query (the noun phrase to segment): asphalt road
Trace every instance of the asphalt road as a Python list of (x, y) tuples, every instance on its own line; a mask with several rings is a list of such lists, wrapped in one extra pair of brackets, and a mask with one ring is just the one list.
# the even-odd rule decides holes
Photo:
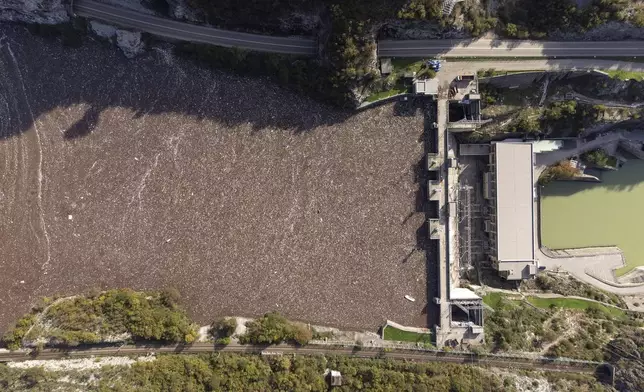
[(644, 41), (622, 41), (606, 42), (588, 41), (580, 42), (516, 41), (480, 39), (478, 40), (381, 40), (378, 44), (378, 56), (383, 57), (531, 57), (592, 57), (596, 56), (605, 57), (633, 57), (644, 56)]
[(272, 355), (297, 354), (302, 355), (343, 355), (361, 358), (387, 358), (401, 360), (427, 362), (438, 362), (490, 366), (517, 369), (538, 369), (556, 371), (569, 371), (581, 373), (594, 373), (599, 363), (569, 362), (543, 362), (526, 358), (490, 356), (479, 357), (465, 353), (455, 353), (409, 350), (400, 350), (376, 348), (363, 348), (310, 345), (301, 347), (288, 345), (260, 346), (232, 344), (225, 346), (215, 346), (210, 343), (197, 343), (185, 346), (181, 345), (162, 345), (154, 343), (147, 345), (129, 345), (118, 347), (96, 347), (65, 349), (45, 349), (33, 354), (25, 352), (0, 352), (0, 362), (21, 361), (36, 359), (40, 360), (81, 358), (93, 356), (122, 356), (156, 354), (164, 353), (169, 354), (175, 353), (190, 354), (214, 352), (223, 352), (253, 354)]
[[(378, 56), (383, 57), (554, 57), (631, 57), (644, 56), (644, 42), (634, 41), (594, 42), (595, 41), (573, 42), (503, 41), (499, 40), (480, 39), (473, 40), (383, 40), (378, 42)], [(236, 47), (257, 51), (314, 56), (317, 52), (316, 39), (304, 37), (281, 37), (243, 33), (202, 26), (154, 16), (89, 0), (77, 0), (73, 7), (76, 15), (105, 21), (123, 27), (136, 29), (167, 38), (227, 47)]]
[(131, 28), (168, 38), (199, 43), (203, 43), (226, 47), (236, 47), (251, 50), (267, 52), (313, 56), (317, 53), (317, 45), (315, 39), (303, 37), (280, 37), (265, 35), (250, 34), (211, 28), (154, 16), (89, 0), (76, 0), (74, 4), (74, 13), (79, 16), (105, 21), (122, 27)]

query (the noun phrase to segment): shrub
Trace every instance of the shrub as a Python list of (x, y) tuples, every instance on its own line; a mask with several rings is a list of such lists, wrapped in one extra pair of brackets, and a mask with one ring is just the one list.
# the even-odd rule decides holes
[(582, 154), (581, 158), (585, 161), (594, 165), (602, 167), (609, 166), (610, 162), (610, 156), (602, 149), (596, 149)]
[(232, 336), (235, 331), (237, 326), (237, 322), (236, 318), (221, 318), (221, 319), (214, 321), (211, 325), (209, 332), (215, 339), (222, 338), (228, 338)]
[[(113, 335), (129, 334), (133, 339), (191, 343), (197, 338), (197, 329), (178, 304), (178, 293), (172, 290), (164, 292), (136, 292), (127, 288), (107, 291), (92, 297), (79, 296), (63, 300), (50, 306), (42, 316), (42, 322), (48, 327), (35, 330), (30, 334), (50, 340), (52, 344), (73, 346), (84, 344), (98, 343), (108, 336)], [(35, 315), (29, 315), (19, 321), (14, 329), (8, 332), (4, 339), (7, 345), (15, 348), (35, 319)]]
[(544, 185), (554, 180), (561, 180), (570, 179), (574, 177), (579, 174), (579, 169), (572, 166), (567, 161), (563, 161), (547, 168), (541, 175), (539, 179), (539, 184)]
[(30, 314), (19, 319), (12, 328), (9, 329), (5, 334), (2, 339), (3, 343), (11, 350), (15, 350), (20, 348), (22, 344), (22, 340), (26, 334), (33, 325), (36, 319), (36, 315)]
[(239, 337), (241, 343), (262, 344), (278, 344), (282, 342), (288, 342), (303, 345), (307, 343), (312, 337), (312, 332), (302, 324), (291, 322), (276, 312), (272, 312), (264, 315), (260, 318), (246, 323), (247, 330), (245, 334)]
[(421, 69), (416, 76), (419, 79), (432, 79), (436, 77), (436, 73), (434, 70), (424, 67), (426, 68)]

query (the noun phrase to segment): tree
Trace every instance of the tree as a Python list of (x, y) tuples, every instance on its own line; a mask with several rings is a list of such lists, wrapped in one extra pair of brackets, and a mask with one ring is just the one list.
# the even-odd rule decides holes
[(506, 26), (506, 30), (505, 30), (508, 37), (514, 38), (517, 37), (518, 33), (518, 29), (516, 24), (512, 23), (508, 23)]
[(312, 332), (304, 324), (291, 322), (276, 312), (266, 314), (260, 318), (246, 323), (247, 330), (245, 334), (239, 337), (241, 343), (262, 344), (277, 344), (283, 342), (288, 342), (303, 345), (307, 343), (312, 337)]
[(237, 325), (237, 318), (222, 318), (217, 320), (212, 323), (210, 327), (209, 332), (215, 339), (229, 338), (233, 335), (236, 329)]
[(610, 156), (602, 149), (596, 149), (582, 154), (582, 159), (589, 163), (602, 167), (609, 166)]
[(568, 161), (562, 161), (547, 168), (541, 175), (539, 179), (539, 184), (544, 185), (554, 180), (558, 180), (571, 179), (579, 174), (579, 169), (570, 165)]

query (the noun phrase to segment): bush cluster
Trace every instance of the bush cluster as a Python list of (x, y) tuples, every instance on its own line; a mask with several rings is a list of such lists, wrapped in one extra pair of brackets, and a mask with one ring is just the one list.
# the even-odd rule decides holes
[[(80, 344), (98, 343), (108, 336), (128, 334), (135, 340), (152, 340), (191, 343), (197, 338), (196, 326), (192, 323), (184, 311), (177, 303), (178, 293), (172, 290), (164, 292), (138, 292), (128, 289), (115, 289), (93, 295), (72, 297), (52, 303), (41, 316), (44, 327), (36, 326), (29, 335), (31, 339), (42, 337), (57, 345), (74, 346)], [(9, 347), (16, 348), (35, 319), (35, 315), (29, 315), (19, 320), (15, 327), (4, 336), (3, 341)]]
[(549, 183), (554, 180), (563, 180), (572, 179), (580, 173), (579, 169), (570, 165), (567, 161), (562, 161), (545, 169), (541, 175), (538, 181), (540, 185), (544, 185)]
[[(219, 353), (199, 355), (163, 355), (153, 361), (136, 363), (129, 367), (104, 367), (97, 371), (97, 376), (93, 377), (95, 384), (88, 384), (86, 375), (84, 387), (88, 390), (111, 391), (193, 391), (197, 392), (214, 391), (284, 391), (295, 392), (314, 391), (325, 392), (330, 389), (324, 375), (326, 369), (339, 370), (342, 375), (342, 386), (333, 388), (336, 392), (355, 391), (474, 392), (505, 391), (501, 378), (492, 372), (473, 367), (446, 363), (420, 363), (332, 356), (297, 356), (267, 357)], [(9, 368), (0, 364), (0, 386), (3, 390), (22, 391), (68, 390), (69, 382), (55, 381), (63, 378), (59, 375), (41, 370), (28, 370)]]
[(506, 2), (499, 7), (498, 14), (503, 26), (502, 31), (509, 38), (527, 39), (532, 38), (541, 39), (558, 30), (570, 32), (583, 32), (606, 22), (625, 19), (624, 11), (628, 5), (628, 0), (593, 0), (591, 4), (583, 8), (578, 8), (574, 0), (544, 0), (540, 1), (526, 0), (520, 0), (515, 2)]
[(247, 330), (245, 334), (239, 337), (241, 343), (246, 344), (277, 344), (285, 342), (303, 345), (312, 339), (312, 332), (305, 324), (292, 322), (277, 313), (272, 312), (265, 315), (255, 320), (246, 323)]

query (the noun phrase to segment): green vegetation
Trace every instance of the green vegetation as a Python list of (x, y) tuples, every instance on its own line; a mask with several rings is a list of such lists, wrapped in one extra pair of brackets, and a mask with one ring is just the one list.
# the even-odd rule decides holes
[(426, 60), (417, 58), (394, 58), (391, 60), (393, 71), (394, 72), (400, 75), (404, 74), (406, 72), (419, 72), (423, 68), (426, 63)]
[[(515, 385), (516, 381), (476, 367), (445, 363), (426, 363), (368, 359), (334, 356), (275, 356), (267, 357), (222, 353), (197, 355), (161, 355), (154, 361), (134, 363), (131, 367), (104, 367), (98, 370), (82, 371), (47, 372), (41, 368), (25, 370), (0, 365), (0, 389), (16, 392), (47, 392), (53, 390), (77, 390), (81, 381), (83, 391), (188, 391), (196, 392), (215, 391), (237, 392), (248, 391), (284, 391), (295, 392), (314, 391), (325, 392), (330, 389), (324, 376), (325, 368), (340, 371), (342, 375), (342, 386), (333, 388), (337, 392), (370, 391), (466, 392), (508, 391), (507, 386)], [(587, 385), (593, 385), (590, 379)]]
[(631, 71), (619, 70), (603, 70), (612, 78), (622, 80), (629, 80), (644, 81), (644, 72)]
[(644, 351), (644, 331), (640, 328), (627, 327), (622, 329), (618, 335), (605, 346), (605, 358), (611, 363), (615, 365), (615, 377), (616, 375), (615, 388), (619, 391), (640, 391), (644, 390), (644, 364), (641, 359)]
[(600, 167), (615, 167), (617, 163), (616, 158), (609, 155), (602, 149), (597, 149), (585, 153), (580, 156), (586, 162), (594, 165)]
[(230, 338), (234, 333), (236, 329), (237, 325), (237, 319), (232, 317), (227, 318), (222, 318), (217, 320), (212, 323), (209, 330), (209, 334), (214, 338), (217, 344), (230, 344)]
[(494, 300), (486, 299), (487, 304), (494, 303), (494, 312), (488, 312), (485, 316), (485, 337), (488, 348), (493, 351), (507, 351), (511, 350), (536, 351), (546, 343), (553, 341), (557, 337), (544, 329), (544, 323), (549, 317), (548, 313), (535, 309), (522, 301), (511, 300), (504, 297), (499, 298), (495, 295)]
[(584, 310), (589, 309), (595, 309), (605, 314), (605, 315), (620, 319), (621, 318), (625, 318), (626, 314), (624, 310), (606, 306), (590, 301), (572, 298), (543, 298), (530, 296), (526, 298), (530, 303), (537, 307), (547, 309), (547, 308), (556, 307), (570, 309)]
[(547, 272), (538, 274), (534, 280), (528, 280), (521, 283), (521, 292), (539, 291), (548, 292), (568, 296), (574, 296), (583, 297), (606, 303), (612, 304), (622, 308), (626, 308), (626, 304), (618, 295), (601, 290), (578, 280), (566, 274), (550, 273)]
[(499, 76), (503, 76), (507, 75), (523, 73), (540, 72), (545, 72), (542, 70), (527, 70), (505, 71), (499, 71), (492, 68), (490, 69), (477, 71), (477, 74), (479, 78)]
[(2, 342), (6, 345), (8, 349), (12, 350), (16, 350), (20, 348), (22, 344), (23, 339), (27, 333), (32, 327), (36, 320), (36, 314), (28, 314), (18, 320), (13, 327), (10, 328), (5, 334), (2, 339)]
[[(73, 346), (85, 343), (97, 343), (110, 336), (127, 335), (136, 340), (153, 340), (190, 343), (196, 339), (197, 335), (196, 327), (178, 305), (178, 292), (171, 290), (160, 292), (137, 292), (127, 289), (117, 289), (86, 296), (77, 296), (58, 300), (54, 302), (46, 301), (47, 306), (39, 315), (40, 309), (34, 309), (35, 313), (20, 320), (3, 338), (4, 344), (15, 349), (23, 339), (33, 341), (39, 338), (43, 338), (53, 345)], [(27, 334), (27, 328), (33, 326)], [(35, 322), (39, 316), (41, 321)]]
[(392, 59), (392, 72), (388, 76), (378, 77), (373, 76), (372, 80), (368, 83), (368, 89), (373, 92), (365, 101), (371, 102), (390, 97), (390, 96), (407, 92), (411, 92), (412, 82), (412, 75), (419, 79), (431, 79), (436, 76), (436, 72), (427, 66), (426, 60), (411, 59)]
[(628, 0), (593, 0), (589, 6), (582, 8), (578, 8), (573, 0), (545, 0), (537, 2), (530, 0), (516, 0), (518, 1), (502, 3), (498, 10), (501, 30), (505, 36), (512, 38), (526, 39), (530, 38), (543, 39), (553, 32), (560, 30), (570, 32), (582, 32), (609, 21), (622, 20), (626, 17), (623, 11), (629, 5)]
[(602, 361), (604, 357), (604, 350), (609, 341), (625, 327), (634, 327), (643, 325), (639, 315), (588, 301), (568, 298), (547, 298), (527, 297), (526, 302), (515, 298), (509, 298), (497, 292), (493, 295), (484, 297), (485, 303), (493, 307), (494, 312), (487, 312), (485, 325), (487, 347), (492, 350), (509, 351), (517, 350), (526, 351), (537, 351), (549, 356), (574, 358), (586, 360)]
[(575, 100), (554, 101), (544, 109), (542, 119), (542, 125), (551, 136), (575, 136), (580, 134), (588, 127), (599, 122), (606, 121), (616, 121), (621, 117), (627, 117), (631, 112), (627, 109), (618, 109), (608, 108), (602, 105), (592, 105), (579, 103)]
[(392, 96), (409, 92), (409, 89), (403, 86), (401, 86), (389, 90), (376, 93), (369, 95), (366, 99), (367, 102), (374, 102), (383, 99), (388, 98)]
[(511, 132), (519, 132), (527, 134), (538, 132), (541, 130), (538, 113), (533, 113), (535, 112), (531, 110), (527, 109), (519, 112), (517, 116), (515, 121), (509, 126), (508, 131)]
[(292, 322), (277, 313), (272, 312), (265, 315), (255, 320), (246, 323), (247, 330), (245, 334), (239, 337), (240, 342), (244, 344), (278, 344), (282, 342), (286, 342), (294, 344), (305, 345), (312, 339), (313, 332), (305, 325), (301, 323)]
[[(187, 0), (190, 6), (203, 11), (208, 22), (221, 27), (271, 33), (285, 32), (280, 19), (293, 13), (311, 13), (324, 1), (289, 0), (257, 1), (240, 2), (233, 0)], [(301, 33), (303, 28), (295, 25), (289, 33)]]
[(503, 298), (504, 296), (502, 293), (498, 292), (493, 292), (486, 294), (483, 298), (483, 303), (493, 308), (496, 308), (500, 306), (500, 302)]
[(411, 0), (401, 7), (396, 16), (400, 19), (418, 20), (419, 19), (440, 19), (442, 16), (442, 0)]
[(384, 339), (386, 340), (408, 342), (413, 342), (427, 344), (432, 344), (432, 334), (424, 334), (413, 332), (404, 331), (387, 325), (384, 329)]
[(570, 165), (568, 161), (562, 161), (545, 169), (540, 176), (538, 181), (540, 185), (545, 185), (555, 180), (568, 180), (573, 178), (580, 174), (579, 169)]
[(578, 133), (579, 131), (576, 117), (578, 106), (576, 100), (569, 100), (565, 101), (556, 101), (548, 105), (544, 111), (543, 116), (545, 122), (552, 127), (560, 127), (571, 128)]

